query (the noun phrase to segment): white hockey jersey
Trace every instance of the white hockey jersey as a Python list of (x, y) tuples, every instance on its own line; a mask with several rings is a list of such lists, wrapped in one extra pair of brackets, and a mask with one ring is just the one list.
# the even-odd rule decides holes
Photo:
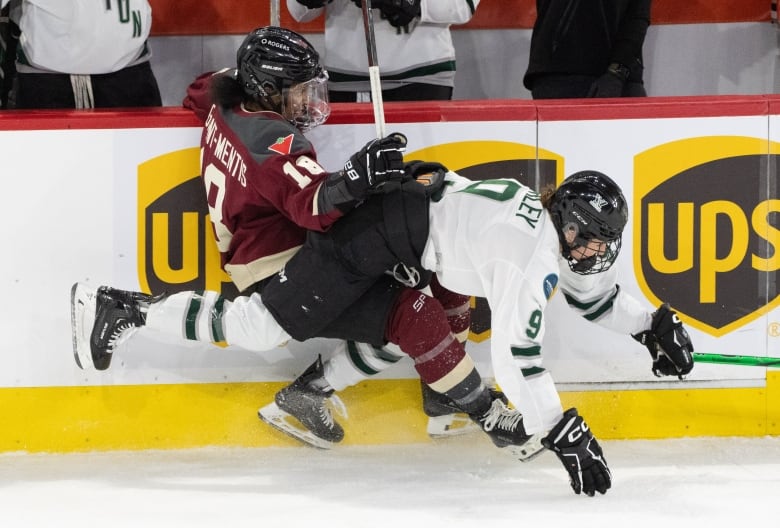
[(543, 367), (541, 346), (545, 331), (544, 314), (546, 304), (559, 287), (565, 294), (570, 305), (588, 319), (619, 332), (636, 333), (650, 328), (651, 316), (638, 302), (617, 287), (615, 267), (603, 273), (585, 276), (574, 273), (560, 255), (559, 240), (548, 212), (543, 208), (538, 194), (513, 179), (472, 181), (451, 172), (447, 176), (447, 186), (440, 200), (432, 200), (430, 208), (430, 231), (422, 262), (424, 268), (436, 271), (440, 284), (453, 291), (487, 299), (491, 312), (491, 358), (496, 381), (508, 398), (523, 414), (526, 431), (531, 434), (549, 430), (561, 419), (563, 409), (551, 375)]
[[(447, 86), (453, 86), (455, 74), (455, 52), (450, 31), (450, 25), (468, 23), (481, 0), (421, 0), (421, 16), (417, 18), (406, 28), (396, 28), (382, 18), (378, 9), (371, 11), (374, 24), (377, 58), (383, 89), (393, 89), (409, 83), (422, 83)], [(287, 7), (293, 18), (300, 22), (313, 21), (325, 12), (325, 46), (323, 62), (330, 75), (329, 85), (332, 90), (366, 92), (370, 91), (366, 40), (361, 9), (351, 0), (334, 0), (321, 8), (309, 9), (295, 0), (287, 0)]]
[(28, 72), (47, 71), (72, 74), (101, 74), (114, 72), (149, 59), (151, 54), (147, 46), (152, 20), (152, 11), (148, 0), (22, 0), (19, 24), (21, 29), (20, 45), (23, 53), (18, 65), (19, 71)]

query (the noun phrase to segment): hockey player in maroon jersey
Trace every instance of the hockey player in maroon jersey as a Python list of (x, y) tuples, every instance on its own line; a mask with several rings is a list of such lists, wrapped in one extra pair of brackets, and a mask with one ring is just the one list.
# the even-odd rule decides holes
[(209, 210), (224, 268), (241, 292), (276, 272), (302, 244), (307, 230), (323, 231), (363, 199), (368, 191), (389, 179), (400, 178), (403, 168), (402, 154), (406, 140), (400, 133), (370, 142), (346, 162), (345, 170), (329, 174), (317, 163), (314, 148), (303, 133), (325, 122), (330, 114), (327, 92), (327, 73), (322, 69), (317, 52), (300, 36), (280, 28), (263, 28), (250, 34), (238, 52), (238, 69), (221, 72), (212, 76), (208, 88), (216, 103), (198, 106), (207, 110), (201, 144), (201, 163)]
[[(448, 404), (446, 398), (441, 398), (425, 384), (421, 383), (424, 411), (430, 416), (428, 430), (433, 437), (454, 435), (475, 430), (467, 416)], [(325, 121), (329, 113), (323, 93), (318, 93), (313, 98), (304, 94), (316, 87), (317, 92), (327, 87), (321, 74), (316, 83), (311, 81), (291, 87), (288, 99), (294, 101), (298, 99), (309, 100), (309, 107), (302, 109), (310, 119), (305, 119), (294, 115), (290, 104), (285, 107), (291, 114), (285, 116), (289, 121), (294, 122), (299, 130), (304, 132)], [(216, 75), (209, 73), (201, 75), (188, 89), (183, 105), (192, 110), (205, 124), (207, 132), (215, 127), (215, 120), (211, 100), (212, 82), (230, 84), (223, 79), (223, 75), (237, 75), (236, 70), (224, 70)], [(470, 298), (441, 288), (434, 279), (432, 286), (433, 292), (444, 308), (451, 331), (462, 344), (467, 340), (470, 323)], [(364, 344), (350, 342), (338, 345), (350, 349), (354, 355), (369, 363), (382, 363), (382, 369), (398, 361), (404, 355), (400, 350), (380, 349)], [(299, 137), (301, 141), (306, 141), (302, 134), (289, 133), (268, 147), (267, 157), (275, 153), (286, 155), (291, 154), (293, 137)], [(331, 427), (325, 427), (316, 423), (314, 429), (329, 441), (339, 441), (343, 433), (339, 424), (333, 420)], [(226, 253), (220, 246), (224, 267), (240, 290), (245, 282), (240, 269), (225, 260)], [(248, 237), (253, 238), (253, 243), (274, 242), (254, 235), (242, 217), (242, 225), (227, 227), (249, 233)], [(282, 168), (293, 177), (306, 178), (288, 162)], [(298, 158), (297, 163), (309, 162), (316, 159), (310, 144), (307, 158)], [(204, 158), (204, 179), (219, 172), (210, 171), (210, 163)], [(270, 125), (263, 125), (269, 132), (265, 143), (260, 142), (261, 148), (274, 138)], [(210, 214), (213, 222), (221, 216), (210, 203)], [(307, 440), (319, 443), (318, 439), (302, 431)], [(205, 136), (204, 141), (220, 141), (212, 134)], [(276, 271), (279, 266), (277, 262), (267, 264)], [(287, 225), (286, 219), (276, 217), (277, 221)], [(219, 236), (220, 226), (216, 221), (215, 228)], [(235, 94), (237, 101), (243, 98), (243, 94)], [(251, 127), (251, 123), (244, 123), (243, 128)], [(274, 186), (277, 182), (268, 182), (267, 186)], [(208, 151), (212, 158), (216, 154), (212, 151)], [(322, 370), (314, 365), (312, 370)], [(224, 155), (221, 148), (217, 155)], [(279, 165), (277, 156), (274, 161)], [(325, 221), (330, 221), (330, 215)]]
[[(114, 349), (140, 325), (193, 340), (224, 342), (251, 350), (268, 351), (291, 337), (301, 340), (316, 336), (348, 339), (380, 346), (389, 341), (398, 344), (403, 352), (413, 357), (422, 380), (453, 401), (500, 446), (522, 444), (527, 440), (518, 410), (509, 409), (500, 394), (486, 388), (469, 355), (451, 332), (443, 306), (435, 299), (403, 284), (422, 287), (428, 282), (401, 267), (404, 284), (380, 270), (351, 269), (317, 251), (308, 251), (305, 258), (324, 260), (297, 264), (298, 273), (288, 273), (286, 266), (297, 258), (307, 230), (323, 231), (383, 183), (396, 183), (403, 171), (402, 154), (406, 139), (398, 133), (370, 142), (352, 157), (338, 173), (327, 173), (316, 161), (314, 150), (301, 132), (323, 123), (328, 115), (326, 72), (320, 67), (318, 54), (303, 37), (285, 29), (268, 27), (252, 31), (238, 50), (238, 70), (222, 72), (208, 79), (215, 100), (206, 117), (202, 140), (202, 168), (210, 214), (224, 267), (243, 294), (233, 301), (224, 300), (215, 292), (184, 292), (158, 297), (101, 287), (96, 293), (83, 284), (74, 285), (72, 292), (74, 350), (80, 367), (109, 368)], [(315, 436), (327, 443), (340, 441), (344, 434), (324, 403), (334, 390), (321, 384), (322, 376), (308, 376), (308, 370), (294, 391), (279, 392), (276, 402), (281, 409), (298, 417)], [(427, 226), (427, 197), (418, 193), (413, 199), (421, 228)], [(266, 303), (261, 298), (270, 282), (301, 286), (274, 290), (278, 293)], [(379, 247), (364, 246), (366, 262), (372, 260)], [(414, 244), (424, 244), (426, 229), (414, 233)], [(323, 368), (318, 360), (310, 369), (315, 374)], [(403, 208), (397, 220), (406, 222)], [(453, 296), (462, 306), (465, 296)]]

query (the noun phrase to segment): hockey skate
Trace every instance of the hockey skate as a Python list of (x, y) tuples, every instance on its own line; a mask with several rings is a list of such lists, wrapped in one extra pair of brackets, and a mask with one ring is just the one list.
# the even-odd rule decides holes
[(145, 324), (145, 308), (155, 299), (151, 296), (142, 293), (119, 290), (103, 286), (95, 290), (82, 283), (75, 283), (71, 290), (71, 318), (74, 355), (77, 365), (83, 369), (107, 370), (110, 365), (114, 350), (131, 336), (141, 326)]
[(343, 428), (335, 421), (330, 405), (336, 406), (340, 415), (346, 416), (346, 410), (338, 397), (333, 395), (334, 391), (318, 388), (318, 381), (325, 385), (322, 361), (320, 357), (304, 373), (291, 384), (277, 392), (274, 402), (258, 410), (259, 418), (280, 431), (309, 445), (322, 449), (329, 449), (344, 438)]
[(526, 442), (520, 445), (509, 445), (506, 449), (516, 458), (522, 462), (528, 462), (544, 452), (545, 448), (542, 443), (542, 439), (546, 437), (546, 432), (532, 435)]
[(476, 432), (481, 429), (473, 420), (445, 396), (431, 389), (428, 385), (421, 381), (421, 386), (423, 410), (428, 417), (427, 432), (431, 438), (443, 438)]
[(491, 391), (493, 399), (491, 406), (485, 413), (480, 416), (472, 415), (471, 417), (491, 439), (497, 447), (502, 448), (509, 446), (512, 454), (521, 460), (526, 461), (536, 456), (542, 451), (541, 438), (535, 438), (540, 435), (528, 435), (523, 426), (523, 416), (519, 411), (508, 407), (501, 392)]

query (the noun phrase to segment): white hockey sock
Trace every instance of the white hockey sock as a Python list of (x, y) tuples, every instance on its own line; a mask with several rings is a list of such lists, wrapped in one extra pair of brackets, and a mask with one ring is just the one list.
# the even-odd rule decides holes
[(337, 391), (356, 384), (377, 374), (393, 365), (404, 356), (395, 344), (380, 348), (363, 343), (348, 342), (342, 341), (331, 358), (324, 362), (324, 377), (332, 387)]
[(214, 291), (193, 292), (189, 291), (174, 294), (150, 305), (146, 320), (147, 328), (169, 335), (177, 336), (183, 339), (214, 343), (223, 342), (257, 352), (267, 351), (282, 345), (292, 338), (281, 327), (263, 304), (259, 294), (254, 293), (249, 296), (239, 296), (233, 302), (226, 300)]

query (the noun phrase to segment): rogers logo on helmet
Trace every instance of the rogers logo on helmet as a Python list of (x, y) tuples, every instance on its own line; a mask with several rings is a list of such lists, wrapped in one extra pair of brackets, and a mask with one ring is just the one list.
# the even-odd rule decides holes
[(264, 38), (260, 40), (262, 44), (266, 45), (266, 44), (270, 46), (275, 47), (282, 49), (286, 51), (290, 51), (290, 50), (289, 46), (283, 43), (267, 39), (268, 38)]
[(282, 67), (278, 66), (270, 65), (266, 64), (262, 64), (260, 67), (263, 69), (271, 70), (276, 71), (282, 71), (283, 69)]

